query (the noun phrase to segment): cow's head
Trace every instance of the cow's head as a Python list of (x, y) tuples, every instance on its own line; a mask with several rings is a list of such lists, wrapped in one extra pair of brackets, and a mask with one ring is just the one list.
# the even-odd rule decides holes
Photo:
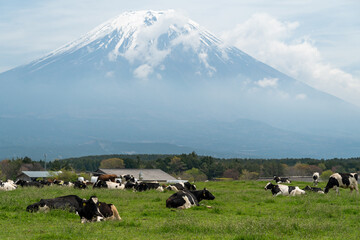
[(27, 206), (26, 211), (31, 212), (38, 212), (38, 211), (42, 212), (46, 212), (50, 210), (50, 209), (47, 205), (45, 201), (46, 200), (41, 199), (40, 201), (31, 205)]
[(202, 199), (209, 200), (214, 200), (215, 198), (215, 196), (209, 192), (206, 188), (204, 188), (201, 193), (202, 195)]
[(100, 203), (98, 200), (99, 199), (95, 196), (91, 196), (89, 200), (85, 200), (84, 199), (82, 208), (79, 212), (80, 217), (81, 219), (81, 223), (89, 222), (102, 221), (104, 220), (104, 216), (101, 213), (99, 209)]
[(267, 190), (271, 190), (275, 185), (270, 182), (268, 182), (265, 187), (264, 189)]

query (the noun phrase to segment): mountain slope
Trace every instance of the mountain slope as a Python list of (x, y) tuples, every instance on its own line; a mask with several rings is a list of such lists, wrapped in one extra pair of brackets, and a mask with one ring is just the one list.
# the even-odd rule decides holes
[[(68, 142), (79, 144), (93, 138), (127, 142), (166, 142), (204, 150), (208, 147), (214, 152), (240, 153), (247, 150), (246, 140), (257, 139), (250, 144), (256, 155), (267, 155), (265, 149), (272, 149), (268, 156), (308, 156), (313, 153), (319, 156), (336, 156), (335, 146), (339, 146), (338, 154), (358, 155), (358, 149), (351, 144), (360, 142), (358, 123), (360, 119), (359, 109), (337, 98), (314, 89), (260, 62), (236, 48), (228, 46), (208, 31), (189, 19), (170, 11), (142, 11), (125, 13), (101, 25), (82, 37), (29, 64), (18, 67), (0, 75), (0, 120), (9, 127), (1, 130), (3, 140), (12, 139), (10, 144), (22, 144), (51, 142), (56, 145)], [(253, 138), (251, 134), (260, 134), (255, 122), (265, 122), (261, 131), (263, 136)], [(242, 125), (233, 124), (241, 119)], [(274, 127), (285, 133), (273, 131)], [(318, 150), (310, 150), (316, 145)]]

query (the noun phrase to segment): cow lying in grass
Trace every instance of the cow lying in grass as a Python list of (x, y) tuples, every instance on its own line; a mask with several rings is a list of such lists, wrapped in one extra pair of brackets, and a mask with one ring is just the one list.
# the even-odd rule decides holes
[(48, 211), (51, 209), (55, 209), (68, 210), (71, 212), (76, 212), (80, 217), (82, 223), (88, 222), (110, 220), (121, 220), (118, 212), (116, 208), (113, 204), (108, 204), (101, 202), (93, 195), (89, 200), (83, 199), (75, 195), (68, 195), (50, 199), (42, 199), (38, 202), (30, 205), (25, 210), (31, 212), (44, 211)]
[(296, 186), (289, 186), (280, 184), (276, 185), (275, 185), (270, 182), (266, 184), (265, 189), (266, 190), (271, 190), (272, 194), (275, 196), (281, 195), (288, 196), (294, 196), (298, 195), (305, 194), (305, 191)]
[(323, 189), (314, 187), (311, 187), (307, 185), (305, 188), (302, 189), (305, 191), (310, 191), (318, 193), (324, 194), (324, 193)]
[(290, 183), (292, 182), (288, 179), (290, 178), (283, 178), (275, 176), (274, 176), (273, 180), (274, 179), (276, 183)]
[(9, 191), (15, 190), (17, 187), (17, 185), (11, 180), (6, 181), (8, 182), (2, 182), (0, 179), (0, 190)]
[(166, 207), (171, 208), (185, 209), (190, 208), (194, 206), (199, 206), (199, 202), (204, 199), (207, 200), (214, 200), (215, 198), (205, 187), (203, 190), (195, 191), (179, 191), (170, 196), (166, 201)]
[(169, 185), (166, 189), (174, 191), (176, 191), (176, 192), (181, 190), (194, 191), (196, 190), (196, 185), (194, 185), (188, 182), (179, 182), (181, 183), (177, 183)]
[(359, 192), (358, 187), (358, 174), (356, 173), (335, 173), (330, 176), (327, 184), (324, 191), (326, 193), (328, 193), (331, 188), (335, 189), (336, 193), (339, 194), (339, 187), (344, 188), (350, 188), (351, 193), (354, 189), (355, 189), (357, 193)]
[(124, 184), (108, 181), (98, 180), (93, 186), (93, 188), (101, 188), (116, 189), (123, 190), (125, 189), (125, 185)]

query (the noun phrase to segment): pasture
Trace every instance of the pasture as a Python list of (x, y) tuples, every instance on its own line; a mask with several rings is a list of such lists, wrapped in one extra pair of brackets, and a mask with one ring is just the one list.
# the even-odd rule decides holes
[[(266, 182), (250, 181), (232, 181), (228, 182), (196, 182), (198, 189), (205, 187), (213, 193), (216, 199), (212, 201), (202, 201), (201, 203), (212, 207), (201, 206), (185, 210), (169, 209), (165, 207), (165, 201), (173, 192), (169, 191), (159, 192), (153, 190), (145, 192), (134, 192), (125, 190), (95, 189), (82, 190), (57, 186), (38, 188), (19, 188), (14, 191), (0, 191), (0, 239), (157, 239), (304, 239), (358, 239), (360, 235), (360, 196), (350, 195), (349, 189), (340, 189), (340, 196), (336, 196), (334, 190), (326, 195), (314, 193), (294, 197), (272, 196), (271, 192), (263, 190)], [(88, 198), (92, 195), (96, 195), (100, 201), (114, 204), (117, 208), (122, 219), (120, 222), (110, 221), (81, 224), (79, 216), (65, 211), (53, 210), (47, 213), (30, 213), (25, 211), (26, 206), (38, 201), (42, 198), (52, 198), (70, 194), (75, 194), (82, 198)], [(294, 182), (290, 185), (303, 187), (310, 183)], [(326, 183), (320, 183), (319, 187), (324, 187)]]

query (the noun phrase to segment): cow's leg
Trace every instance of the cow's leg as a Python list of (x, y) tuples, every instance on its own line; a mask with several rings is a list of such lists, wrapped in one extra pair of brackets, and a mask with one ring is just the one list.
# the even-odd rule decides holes
[(339, 195), (339, 187), (337, 186), (335, 186), (335, 190), (337, 195)]

